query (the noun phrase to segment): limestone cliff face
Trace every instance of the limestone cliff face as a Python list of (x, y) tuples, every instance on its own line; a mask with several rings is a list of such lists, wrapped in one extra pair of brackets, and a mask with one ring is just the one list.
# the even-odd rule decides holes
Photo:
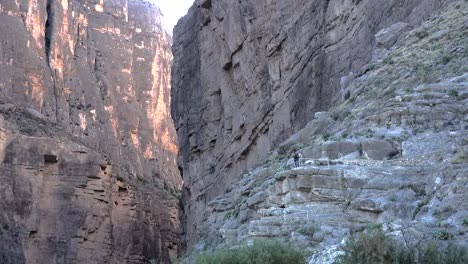
[[(40, 134), (41, 127), (23, 124), (18, 128), (4, 129), (14, 136), (2, 143), (4, 159), (1, 168), (2, 222), (9, 232), (2, 232), (0, 258), (2, 263), (71, 263), (140, 263), (152, 258), (166, 262), (177, 253), (178, 233), (178, 204), (176, 196), (181, 186), (181, 180), (176, 165), (177, 150), (174, 130), (169, 112), (170, 94), (171, 37), (162, 27), (162, 15), (157, 7), (143, 1), (131, 0), (64, 0), (60, 1), (32, 0), (19, 1), (1, 0), (0, 5), (0, 96), (3, 116), (8, 119), (9, 126), (15, 127), (27, 117), (40, 120), (43, 127), (54, 126), (60, 133)], [(59, 160), (50, 167), (43, 163), (47, 153), (57, 155)], [(106, 158), (112, 166), (100, 165)], [(62, 135), (64, 141), (56, 140), (57, 134)], [(14, 121), (10, 117), (23, 113)]]
[(172, 91), (172, 112), (180, 142), (180, 159), (185, 185), (184, 191), (186, 238), (189, 246), (194, 244), (204, 231), (200, 229), (207, 203), (230, 188), (232, 182), (243, 172), (252, 168), (283, 141), (311, 120), (316, 112), (326, 110), (341, 101), (347, 82), (346, 75), (358, 71), (370, 61), (373, 55), (371, 51), (376, 47), (375, 34), (380, 30), (398, 22), (408, 23), (410, 27), (421, 22), (450, 1), (429, 0), (341, 1), (302, 0), (292, 1), (259, 1), (199, 0), (175, 28), (173, 49), (174, 57)]

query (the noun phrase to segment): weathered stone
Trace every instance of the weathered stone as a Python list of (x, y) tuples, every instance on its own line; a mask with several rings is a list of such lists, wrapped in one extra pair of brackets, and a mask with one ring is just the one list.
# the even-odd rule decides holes
[(377, 47), (389, 49), (393, 46), (403, 32), (407, 31), (410, 26), (409, 24), (401, 22), (397, 22), (399, 23), (394, 24), (387, 28), (383, 29), (377, 33), (375, 37), (376, 41)]
[(43, 115), (34, 109), (28, 108), (26, 108), (25, 112), (32, 118), (34, 118), (38, 120), (45, 121), (47, 121), (47, 118)]
[(337, 159), (347, 155), (351, 153), (360, 152), (360, 145), (359, 143), (349, 142), (344, 141), (342, 142), (329, 142), (325, 143), (322, 147), (322, 157), (326, 157), (330, 159)]
[[(176, 195), (181, 186), (181, 180), (176, 164), (175, 132), (169, 112), (171, 53), (172, 36), (162, 27), (162, 15), (158, 7), (145, 1), (127, 0), (6, 1), (0, 3), (0, 111), (8, 123), (4, 132), (16, 135), (4, 137), (0, 130), (0, 139), (6, 152), (1, 153), (0, 176), (0, 210), (6, 217), (0, 216), (0, 226), (8, 226), (10, 231), (6, 232), (0, 227), (0, 263), (146, 263), (152, 260), (167, 263), (177, 254), (179, 221)], [(113, 166), (101, 163), (107, 158), (112, 161)]]
[(315, 231), (312, 237), (312, 240), (318, 242), (322, 242), (324, 240), (324, 236), (323, 232), (319, 231), (316, 232)]
[[(271, 150), (275, 155), (265, 162), (258, 162), (253, 170), (246, 170), (230, 183), (224, 192), (216, 196), (216, 182), (222, 176), (212, 171), (207, 174), (193, 174), (207, 162), (214, 164), (219, 161), (207, 160), (192, 163), (200, 153), (196, 152), (190, 154), (189, 168), (195, 180), (187, 185), (186, 195), (192, 197), (191, 191), (200, 190), (195, 200), (185, 200), (188, 207), (209, 205), (204, 212), (193, 211), (186, 219), (193, 219), (187, 230), (193, 230), (188, 239), (207, 241), (208, 251), (220, 247), (230, 247), (249, 242), (258, 237), (266, 237), (297, 242), (304, 247), (313, 246), (316, 255), (310, 258), (311, 263), (333, 263), (349, 233), (362, 232), (382, 226), (384, 232), (399, 240), (402, 232), (410, 231), (418, 239), (423, 239), (443, 226), (456, 244), (467, 245), (468, 233), (464, 232), (462, 224), (467, 206), (466, 177), (468, 168), (465, 159), (468, 148), (466, 111), (466, 102), (459, 100), (458, 96), (468, 90), (468, 79), (458, 65), (465, 65), (463, 57), (452, 57), (448, 65), (439, 58), (419, 56), (408, 57), (409, 53), (427, 54), (427, 39), (418, 39), (412, 31), (398, 39), (397, 43), (389, 50), (392, 62), (371, 64), (346, 85), (352, 97), (330, 111), (334, 117), (324, 130), (329, 136), (311, 133), (311, 140), (300, 144), (304, 130), (300, 130), (284, 142), (304, 153), (307, 148), (313, 158), (297, 167), (290, 167), (292, 159), (277, 154), (279, 149)], [(431, 33), (444, 29), (450, 29), (450, 37), (431, 44), (435, 53), (448, 51), (461, 52), (458, 47), (464, 40), (462, 34), (457, 34), (468, 12), (468, 2), (460, 0), (461, 11), (456, 11), (451, 4), (440, 15), (436, 14), (429, 24), (419, 27)], [(414, 75), (414, 63), (431, 63), (431, 70), (440, 80), (429, 81)], [(214, 212), (210, 206), (220, 201), (240, 210), (242, 217), (225, 219), (225, 212)], [(263, 192), (268, 197), (248, 210), (248, 195)], [(333, 160), (323, 156), (338, 152), (341, 147), (351, 152), (349, 157)], [(213, 149), (213, 159), (226, 148), (233, 148), (230, 143)], [(275, 79), (288, 73), (268, 67)], [(242, 160), (230, 159), (230, 166), (245, 166)], [(193, 136), (197, 144), (203, 145), (203, 136)], [(325, 140), (325, 138), (340, 138), (346, 146), (339, 142)], [(249, 46), (247, 41), (234, 58)], [(308, 122), (312, 129), (317, 119)], [(347, 76), (352, 74), (344, 72), (336, 76)], [(289, 41), (280, 37), (283, 46)], [(273, 44), (270, 48), (272, 53), (277, 52)], [(222, 89), (221, 93), (227, 93), (231, 89)], [(339, 27), (340, 23), (336, 22), (332, 26)], [(228, 71), (235, 71), (235, 64)], [(299, 232), (309, 235), (300, 237)], [(223, 13), (224, 20), (230, 16)], [(395, 21), (388, 21), (387, 27)], [(244, 128), (250, 125), (247, 121)]]
[(255, 194), (247, 200), (247, 204), (249, 208), (251, 208), (256, 205), (264, 201), (265, 201), (266, 197), (267, 197), (264, 191)]
[(5, 103), (7, 104), (0, 104), (0, 113), (7, 113), (14, 110), (17, 107), (13, 104)]
[(446, 36), (449, 32), (448, 30), (443, 30), (439, 31), (435, 33), (431, 36), (430, 35), (430, 40), (433, 41), (437, 41), (441, 39)]
[[(64, 263), (102, 263), (112, 260), (113, 263), (127, 263), (129, 257), (139, 260), (136, 263), (144, 263), (146, 259), (159, 259), (167, 262), (176, 253), (178, 230), (178, 201), (174, 195), (164, 191), (144, 188), (129, 177), (129, 173), (116, 166), (108, 165), (106, 171), (102, 170), (100, 162), (104, 157), (96, 152), (66, 138), (37, 137), (18, 134), (11, 130), (15, 125), (0, 118), (0, 126), (9, 132), (6, 138), (0, 138), (0, 150), (6, 157), (0, 165), (1, 193), (0, 207), (2, 212), (0, 219), (0, 257), (3, 263), (49, 263), (52, 256), (60, 256)], [(147, 246), (162, 246), (161, 250), (149, 252), (142, 250)], [(23, 116), (23, 120), (28, 120), (31, 125), (43, 122)], [(37, 246), (49, 243), (56, 246), (48, 247)], [(164, 201), (160, 196), (165, 195)]]
[[(396, 0), (362, 1), (331, 1), (303, 0), (291, 2), (283, 1), (245, 1), (213, 0), (196, 3), (189, 11), (188, 15), (180, 20), (174, 31), (174, 59), (172, 85), (172, 111), (180, 143), (180, 166), (185, 177), (186, 191), (183, 198), (187, 220), (186, 240), (189, 246), (197, 240), (200, 233), (197, 229), (202, 218), (198, 215), (205, 211), (206, 203), (224, 192), (243, 172), (256, 166), (259, 160), (264, 159), (285, 140), (306, 126), (314, 117), (315, 112), (325, 111), (342, 101), (344, 91), (340, 90), (340, 78), (350, 72), (357, 72), (371, 61), (371, 51), (375, 44), (375, 33), (401, 21), (413, 27), (450, 1), (429, 0), (403, 1)], [(391, 44), (396, 37), (390, 37), (382, 43)], [(318, 133), (326, 133), (327, 125)], [(295, 142), (302, 138), (297, 136)]]
[(400, 152), (398, 148), (394, 146), (395, 145), (391, 142), (386, 140), (373, 140), (369, 141), (366, 141), (361, 143), (362, 147), (363, 156), (367, 158), (367, 159), (380, 160), (384, 160), (392, 158), (399, 154)]
[(239, 212), (239, 221), (242, 223), (244, 223), (251, 219), (253, 215), (253, 211), (249, 209), (244, 209)]

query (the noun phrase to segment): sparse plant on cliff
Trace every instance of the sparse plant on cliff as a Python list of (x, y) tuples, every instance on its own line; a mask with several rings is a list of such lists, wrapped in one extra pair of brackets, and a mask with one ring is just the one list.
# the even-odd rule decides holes
[(311, 224), (301, 227), (298, 229), (297, 230), (298, 233), (312, 237), (317, 231), (320, 231), (320, 226), (317, 224)]
[(390, 65), (394, 64), (393, 58), (390, 56), (389, 56), (387, 57), (383, 60), (383, 63), (386, 65)]
[(421, 82), (430, 83), (435, 81), (435, 77), (432, 73), (432, 69), (430, 65), (428, 65), (420, 63), (421, 64), (417, 64), (415, 67), (416, 74), (419, 79)]
[(367, 130), (364, 135), (366, 138), (374, 138), (375, 136), (375, 132), (371, 129), (367, 129)]
[(454, 164), (461, 164), (468, 163), (468, 155), (462, 151), (459, 151), (452, 160), (451, 163)]
[(452, 89), (448, 91), (448, 95), (454, 97), (458, 97), (459, 95), (459, 94), (458, 90)]
[(448, 240), (452, 238), (453, 237), (446, 229), (442, 229), (437, 231), (433, 234), (433, 235), (435, 239), (442, 240)]
[(239, 214), (240, 211), (239, 208), (234, 208), (236, 209), (232, 210), (225, 214), (224, 219), (225, 220), (227, 220), (231, 218), (237, 218)]
[(339, 109), (335, 109), (331, 114), (333, 119), (338, 122), (338, 121), (340, 122), (344, 121), (347, 117), (351, 116), (351, 112), (348, 110)]
[(148, 182), (145, 178), (141, 176), (137, 176), (137, 181), (140, 183), (147, 184)]

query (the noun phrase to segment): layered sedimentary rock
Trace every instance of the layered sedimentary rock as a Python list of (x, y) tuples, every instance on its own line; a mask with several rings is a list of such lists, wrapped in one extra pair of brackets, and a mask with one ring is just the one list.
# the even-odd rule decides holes
[[(145, 263), (149, 260), (166, 263), (177, 254), (178, 228), (178, 200), (170, 191), (160, 190), (148, 182), (133, 181), (125, 168), (113, 163), (101, 153), (92, 150), (73, 140), (65, 133), (42, 120), (32, 119), (18, 107), (14, 112), (8, 113), (5, 119), (0, 116), (0, 150), (2, 156), (0, 190), (2, 212), (0, 216), (0, 258), (3, 263)], [(15, 124), (18, 118), (22, 119), (21, 124)]]
[[(171, 36), (162, 28), (162, 15), (157, 7), (144, 1), (110, 0), (62, 1), (28, 0), (22, 1), (2, 0), (0, 4), (0, 98), (2, 102), (2, 111), (12, 128), (25, 120), (40, 120), (43, 127), (55, 126), (59, 132), (50, 134), (40, 134), (41, 127), (21, 125), (21, 129), (5, 129), (14, 136), (3, 143), (1, 179), (2, 189), (2, 223), (10, 231), (2, 233), (3, 241), (0, 257), (2, 263), (80, 263), (139, 263), (152, 259), (166, 262), (177, 253), (178, 237), (178, 204), (176, 196), (181, 186), (181, 181), (176, 164), (177, 149), (174, 130), (169, 112), (170, 94)], [(117, 173), (107, 171), (100, 162), (107, 158)], [(50, 166), (45, 155), (58, 156)], [(58, 133), (67, 139), (61, 141), (56, 139)], [(10, 119), (21, 112), (17, 120)]]
[(376, 33), (393, 25), (392, 31), (401, 32), (417, 25), (450, 1), (367, 1), (326, 1), (310, 0), (288, 1), (253, 1), (199, 0), (175, 28), (173, 49), (174, 57), (172, 91), (173, 102), (172, 111), (180, 143), (180, 163), (184, 179), (185, 236), (189, 246), (193, 245), (206, 230), (201, 228), (207, 203), (230, 188), (232, 182), (244, 172), (252, 168), (284, 140), (307, 124), (317, 111), (326, 110), (340, 102), (350, 81), (347, 77), (352, 72), (360, 71), (372, 58), (381, 56), (397, 41), (393, 36), (386, 39), (376, 37)]

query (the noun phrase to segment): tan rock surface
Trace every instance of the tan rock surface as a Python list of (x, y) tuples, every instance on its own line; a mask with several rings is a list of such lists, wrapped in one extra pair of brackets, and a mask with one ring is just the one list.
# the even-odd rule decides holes
[(171, 37), (162, 26), (160, 9), (148, 2), (133, 0), (78, 1), (26, 0), (22, 1), (0, 0), (0, 108), (3, 132), (0, 171), (0, 263), (145, 263), (150, 260), (167, 263), (177, 254), (179, 241), (178, 194), (181, 187), (181, 180), (176, 163), (177, 148), (174, 129), (169, 109), (170, 93)]

